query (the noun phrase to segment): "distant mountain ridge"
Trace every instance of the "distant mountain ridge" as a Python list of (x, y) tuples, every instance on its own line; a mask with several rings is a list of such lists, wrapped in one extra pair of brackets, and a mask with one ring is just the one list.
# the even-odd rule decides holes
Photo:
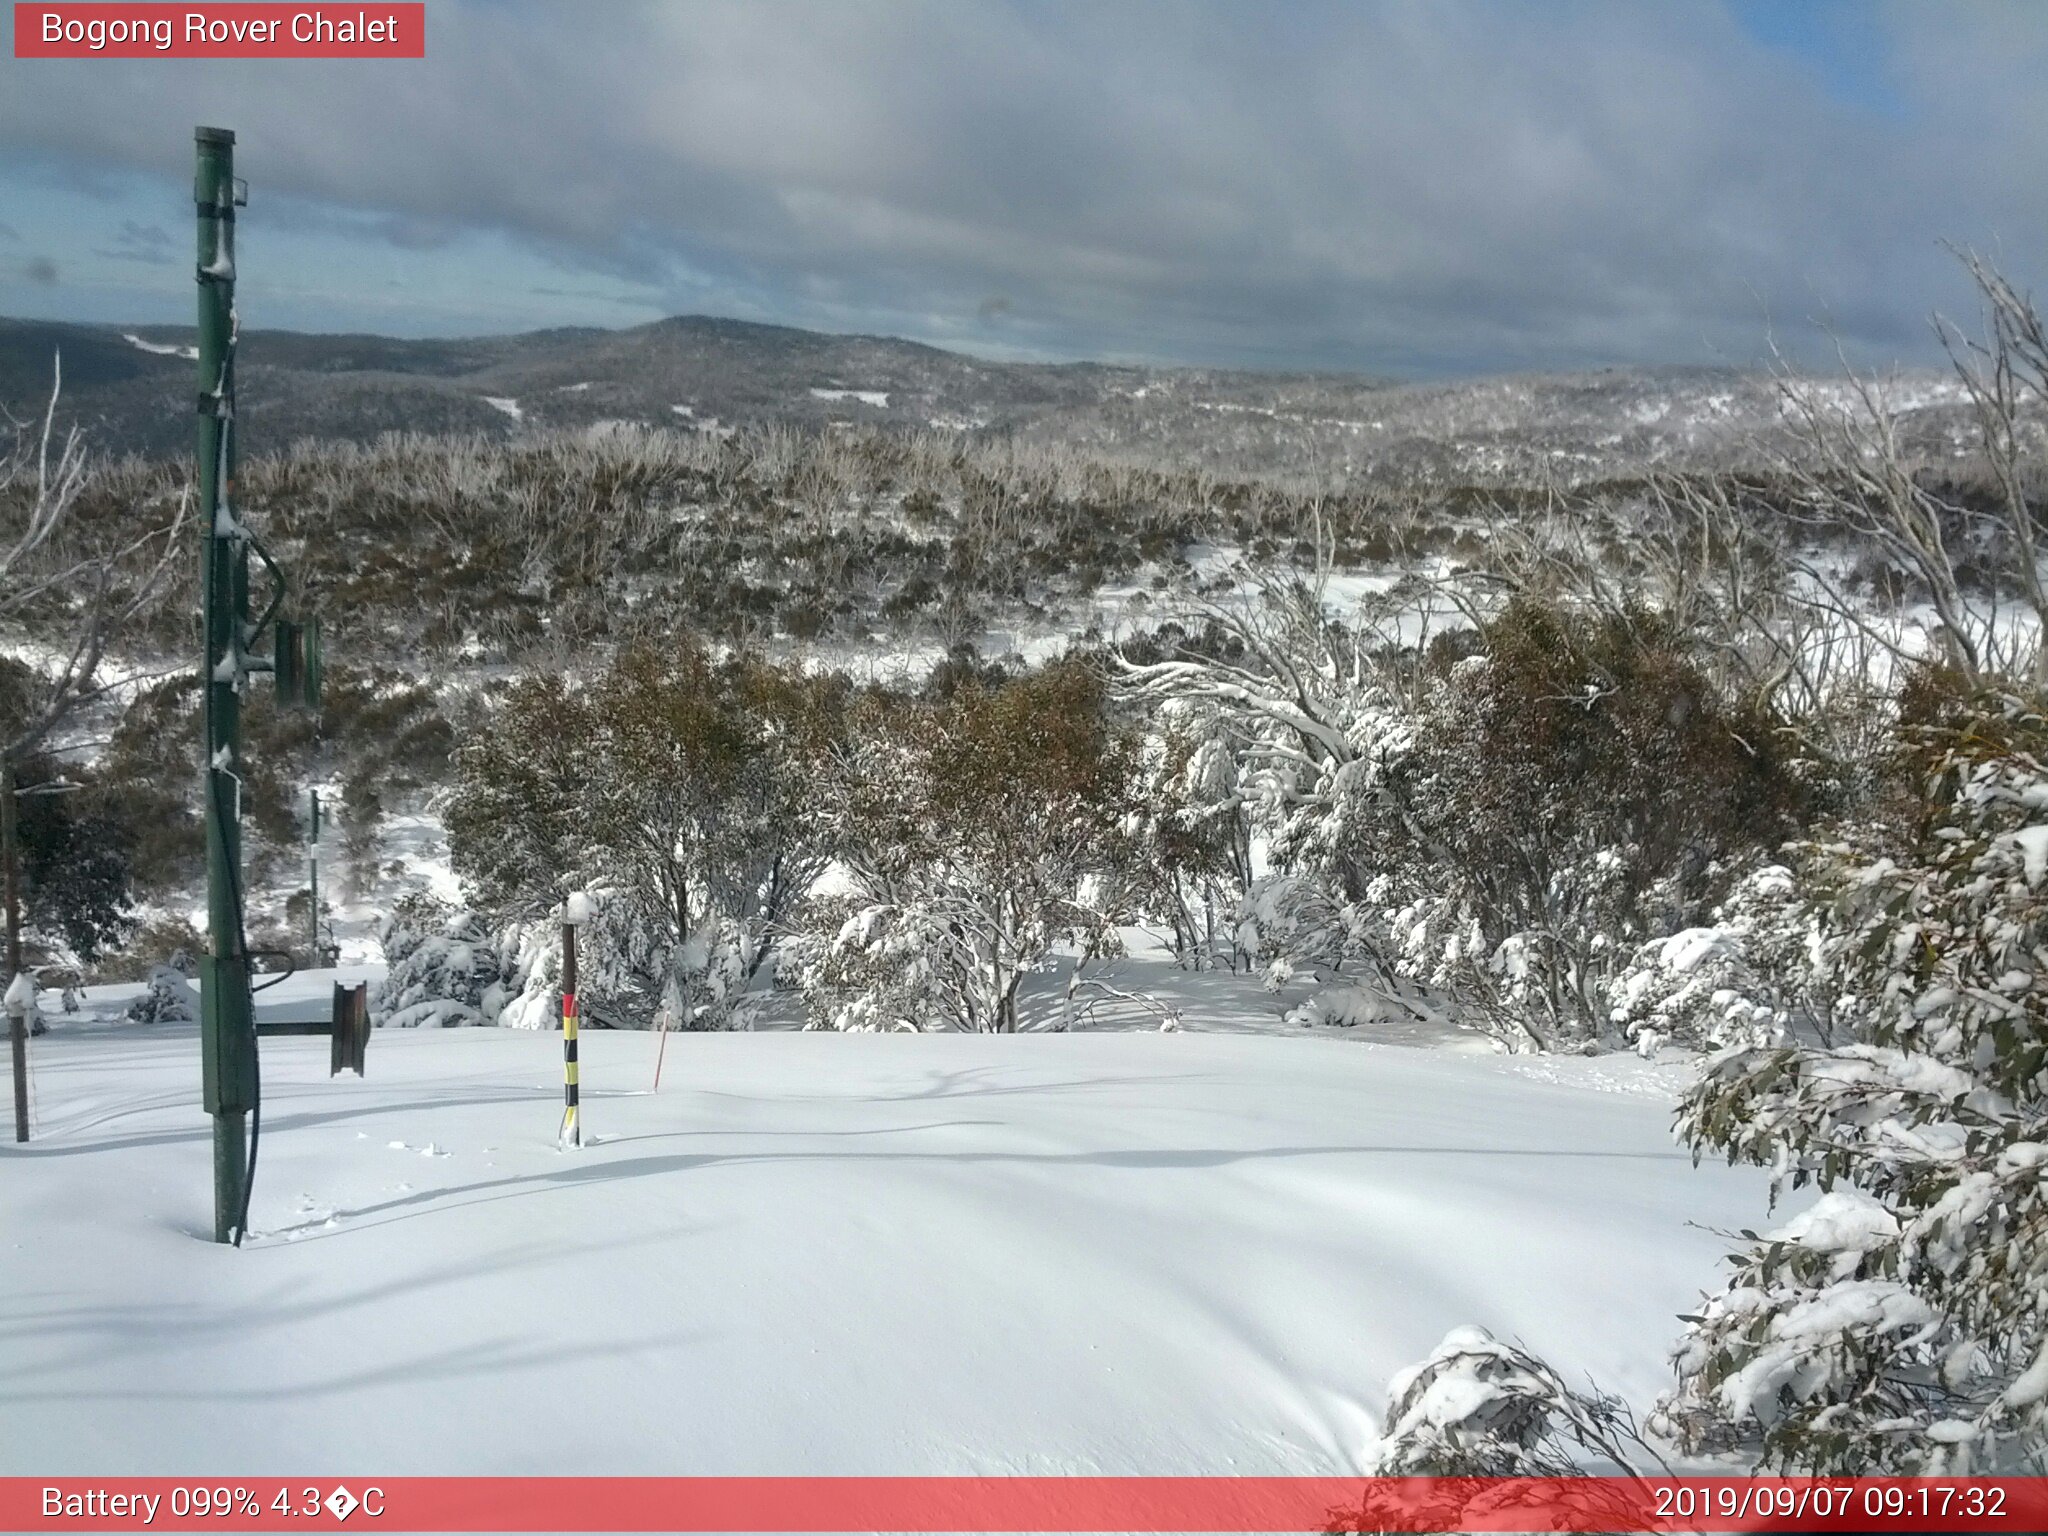
[[(836, 334), (690, 315), (621, 330), (565, 328), (494, 337), (410, 340), (368, 335), (252, 331), (243, 338), (238, 379), (246, 452), (276, 451), (301, 438), (367, 440), (392, 431), (497, 435), (624, 421), (706, 432), (770, 422), (1004, 432), (1112, 455), (1158, 456), (1228, 471), (1286, 469), (1344, 472), (1395, 465), (1411, 472), (1482, 477), (1556, 469), (1573, 472), (1728, 455), (1779, 429), (1785, 413), (1774, 381), (1757, 375), (1702, 368), (1632, 369), (1405, 384), (1362, 376), (1082, 363), (1041, 364), (986, 361), (903, 339)], [(20, 419), (39, 412), (50, 390), (52, 356), (62, 351), (66, 416), (86, 427), (100, 451), (176, 455), (191, 450), (192, 333), (188, 328), (103, 326), (0, 319), (0, 404)], [(1960, 403), (1952, 382), (1931, 374), (1904, 383), (1930, 445), (1953, 439)]]

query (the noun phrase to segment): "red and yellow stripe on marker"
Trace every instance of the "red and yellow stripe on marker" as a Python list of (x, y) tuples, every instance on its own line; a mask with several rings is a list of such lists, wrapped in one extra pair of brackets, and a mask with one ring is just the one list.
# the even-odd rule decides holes
[(562, 1017), (564, 1044), (565, 1109), (560, 1136), (562, 1143), (572, 1146), (580, 1146), (578, 1041), (578, 1007), (575, 993), (565, 989), (562, 995)]

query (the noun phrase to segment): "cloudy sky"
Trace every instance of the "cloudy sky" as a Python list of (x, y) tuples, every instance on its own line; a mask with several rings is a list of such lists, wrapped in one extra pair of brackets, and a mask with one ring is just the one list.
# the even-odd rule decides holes
[(191, 126), (231, 126), (253, 197), (241, 228), (243, 320), (251, 326), (440, 335), (639, 322), (685, 311), (910, 337), (991, 355), (1340, 368), (1411, 376), (1618, 363), (1753, 362), (1770, 330), (1814, 359), (1817, 320), (1863, 365), (1931, 361), (1928, 313), (1974, 314), (1943, 240), (1986, 248), (2023, 284), (2048, 275), (2048, 5), (1810, 0), (1522, 0), (1243, 4), (1230, 0), (754, 0), (588, 5), (436, 1), (423, 62), (40, 61), (0, 56), (0, 314), (101, 321), (180, 322), (191, 315)]

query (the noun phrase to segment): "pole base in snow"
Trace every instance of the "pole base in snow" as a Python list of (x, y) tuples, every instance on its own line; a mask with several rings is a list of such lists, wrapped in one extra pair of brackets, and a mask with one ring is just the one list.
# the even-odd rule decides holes
[(10, 1050), (12, 1070), (15, 1126), (15, 1139), (18, 1144), (30, 1141), (28, 1109), (26, 1056), (28, 1033), (26, 1019), (21, 1015), (9, 1015)]
[(242, 1206), (246, 1171), (246, 1113), (238, 1111), (213, 1115), (216, 1243), (227, 1244), (233, 1241)]

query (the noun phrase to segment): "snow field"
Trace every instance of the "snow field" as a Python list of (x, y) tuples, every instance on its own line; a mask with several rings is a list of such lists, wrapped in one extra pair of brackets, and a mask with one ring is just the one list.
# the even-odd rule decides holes
[(650, 1093), (656, 1039), (594, 1030), (582, 1036), (585, 1149), (559, 1150), (561, 1044), (554, 1034), (483, 1029), (377, 1032), (364, 1079), (327, 1079), (324, 1039), (266, 1039), (264, 1128), (249, 1241), (239, 1253), (210, 1243), (210, 1144), (193, 1029), (102, 1023), (67, 1027), (36, 1043), (38, 1136), (0, 1177), (0, 1472), (815, 1474), (1353, 1472), (1392, 1375), (1466, 1322), (1530, 1345), (1571, 1379), (1588, 1372), (1642, 1406), (1666, 1384), (1676, 1319), (1716, 1277), (1721, 1229), (1759, 1220), (1762, 1175), (1691, 1163), (1669, 1140), (1666, 1083), (1654, 1070), (1547, 1059), (1544, 1080), (1504, 1059), (1314, 1037), (1142, 1032), (1002, 1036), (671, 1035), (660, 1095)]

